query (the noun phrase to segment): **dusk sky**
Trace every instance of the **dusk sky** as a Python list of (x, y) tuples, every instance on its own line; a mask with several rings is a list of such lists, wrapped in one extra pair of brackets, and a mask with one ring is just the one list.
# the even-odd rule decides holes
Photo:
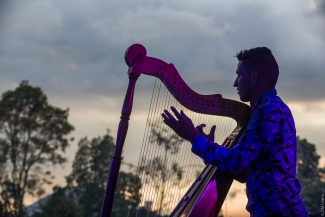
[[(111, 134), (115, 139), (120, 112), (128, 81), (127, 72), (128, 68), (124, 61), (124, 52), (131, 44), (140, 43), (146, 47), (148, 55), (174, 64), (184, 79), (191, 88), (202, 94), (220, 93), (226, 98), (239, 100), (236, 89), (233, 85), (237, 61), (234, 55), (242, 49), (265, 46), (271, 49), (279, 65), (280, 73), (277, 88), (278, 95), (288, 104), (295, 118), (297, 135), (316, 145), (318, 154), (322, 156), (321, 165), (325, 166), (325, 63), (324, 59), (325, 43), (325, 0), (301, 0), (235, 1), (207, 0), (203, 1), (141, 0), (134, 1), (120, 0), (67, 1), (63, 0), (52, 1), (48, 0), (12, 1), (0, 0), (0, 93), (16, 88), (22, 80), (28, 80), (31, 85), (40, 87), (48, 97), (49, 103), (57, 107), (70, 109), (69, 121), (76, 128), (70, 136), (75, 138), (65, 153), (69, 161), (63, 168), (57, 167), (53, 169), (56, 184), (65, 185), (64, 177), (70, 173), (78, 141), (85, 136), (91, 138), (104, 135), (107, 129), (111, 129)], [(152, 77), (141, 75), (137, 84), (129, 131), (123, 155), (126, 162), (136, 163), (137, 161), (154, 82)]]

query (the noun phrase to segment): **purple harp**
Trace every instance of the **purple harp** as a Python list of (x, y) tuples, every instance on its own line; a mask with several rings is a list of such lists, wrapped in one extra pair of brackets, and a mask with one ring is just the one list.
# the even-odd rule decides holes
[[(214, 117), (223, 118), (234, 120), (235, 124), (231, 131), (221, 140), (222, 145), (231, 148), (234, 146), (246, 127), (251, 110), (249, 106), (243, 103), (228, 99), (223, 98), (220, 94), (206, 95), (202, 95), (195, 92), (186, 84), (177, 71), (173, 64), (168, 64), (161, 60), (151, 57), (146, 56), (146, 50), (141, 44), (134, 44), (127, 49), (125, 55), (125, 60), (128, 66), (129, 83), (122, 109), (118, 130), (116, 144), (116, 149), (112, 159), (111, 167), (102, 208), (101, 217), (109, 217), (113, 208), (113, 201), (119, 172), (121, 163), (121, 155), (128, 128), (129, 117), (131, 113), (135, 86), (136, 81), (141, 74), (144, 74), (156, 77), (168, 90), (175, 102), (180, 104), (181, 108), (194, 114), (203, 114), (207, 116), (209, 121)], [(154, 192), (135, 207), (129, 206), (129, 216), (170, 216), (174, 217), (179, 216), (183, 217), (188, 216), (213, 217), (218, 215), (233, 180), (233, 175), (227, 174), (208, 164), (204, 168), (200, 174), (197, 174), (192, 185), (180, 184), (180, 180), (184, 180), (185, 168), (195, 169), (196, 165), (193, 159), (187, 160), (181, 156), (173, 157), (189, 163), (185, 166), (181, 166), (177, 163), (173, 163), (173, 159), (165, 157), (169, 155), (175, 155), (176, 152), (182, 152), (179, 148), (184, 147), (190, 151), (189, 144), (180, 146), (173, 142), (174, 146), (160, 146), (164, 153), (165, 158), (157, 157), (153, 158), (141, 166), (143, 173), (151, 174), (151, 176), (143, 177), (142, 180), (145, 183), (143, 189)], [(165, 136), (164, 138), (174, 138), (174, 142), (176, 141), (172, 134), (163, 132), (163, 128), (159, 128)], [(184, 189), (184, 185), (186, 189), (183, 194), (175, 193), (176, 189)], [(151, 185), (150, 181), (158, 179), (161, 183)], [(153, 120), (152, 123), (162, 122), (162, 118)], [(162, 109), (167, 108), (165, 103), (160, 110), (158, 109), (159, 114), (163, 111)], [(142, 157), (138, 162), (144, 162), (146, 158)], [(150, 167), (154, 170), (150, 173), (146, 169)], [(173, 176), (177, 177), (175, 182), (171, 181)], [(160, 89), (157, 97), (162, 97)], [(205, 123), (201, 118), (197, 123)], [(223, 131), (218, 126), (217, 124), (217, 131)], [(145, 198), (145, 192), (140, 193)], [(168, 170), (168, 172), (161, 170), (161, 168)], [(163, 186), (162, 190), (157, 188)], [(155, 145), (150, 144), (151, 148)], [(154, 203), (155, 199), (159, 202)], [(171, 149), (177, 147), (177, 150)], [(163, 137), (159, 138), (163, 141)], [(156, 167), (159, 163), (160, 167)]]

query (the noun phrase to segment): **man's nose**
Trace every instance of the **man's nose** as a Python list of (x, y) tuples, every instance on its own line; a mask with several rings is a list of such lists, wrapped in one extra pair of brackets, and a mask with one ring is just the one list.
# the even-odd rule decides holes
[(238, 81), (237, 77), (233, 85), (235, 87), (239, 86), (238, 85), (238, 83), (237, 79)]

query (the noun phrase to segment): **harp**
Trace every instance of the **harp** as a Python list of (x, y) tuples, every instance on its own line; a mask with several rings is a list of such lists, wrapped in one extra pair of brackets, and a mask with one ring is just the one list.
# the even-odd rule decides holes
[[(159, 121), (160, 114), (163, 111), (156, 108), (157, 103), (154, 102), (150, 110), (155, 110), (156, 114), (150, 117), (148, 116), (147, 124), (155, 129), (150, 131), (146, 130), (145, 135), (150, 145), (141, 149), (143, 154), (139, 161), (138, 172), (146, 175), (134, 183), (146, 180), (150, 180), (144, 184), (142, 195), (148, 197), (137, 205), (129, 206), (129, 216), (170, 216), (174, 217), (181, 216), (191, 216), (210, 217), (217, 216), (228, 192), (233, 180), (233, 175), (225, 173), (210, 165), (203, 165), (202, 160), (192, 154), (190, 158), (186, 160), (183, 156), (176, 156), (174, 152), (183, 153), (182, 147), (191, 150), (189, 145), (176, 146), (176, 143), (184, 143), (177, 138), (163, 127), (155, 127)], [(223, 98), (220, 94), (206, 95), (201, 95), (192, 90), (184, 81), (179, 74), (173, 64), (168, 64), (161, 60), (152, 57), (146, 56), (146, 50), (141, 44), (134, 44), (127, 49), (125, 55), (125, 60), (128, 66), (129, 83), (122, 109), (118, 130), (116, 144), (116, 149), (112, 159), (111, 167), (102, 208), (101, 216), (106, 217), (110, 216), (113, 204), (114, 194), (121, 162), (121, 155), (128, 128), (129, 118), (131, 114), (135, 85), (138, 78), (141, 74), (145, 74), (155, 77), (168, 89), (169, 97), (167, 101), (180, 104), (180, 108), (191, 114), (189, 118), (193, 118), (198, 114), (204, 114), (208, 119), (198, 119), (198, 124), (205, 121), (212, 122), (214, 117), (221, 117), (228, 120), (233, 120), (234, 124), (228, 130), (218, 129), (224, 133), (222, 140), (219, 144), (231, 148), (235, 145), (240, 136), (244, 131), (248, 121), (251, 109), (248, 105), (232, 100)], [(185, 168), (195, 169), (196, 166), (204, 168), (199, 175), (191, 174), (196, 178), (191, 186), (187, 178), (183, 184), (180, 184), (186, 173)], [(161, 145), (164, 141), (167, 146), (161, 147), (157, 146), (154, 152), (159, 152), (156, 150), (162, 150), (165, 156), (163, 159), (159, 157), (148, 159), (147, 153), (150, 148), (154, 147), (153, 142)], [(165, 157), (169, 154), (174, 156), (174, 158), (181, 159), (186, 165), (181, 166), (177, 163), (173, 163), (173, 159)], [(152, 94), (159, 98), (163, 98), (159, 85), (158, 90)], [(156, 179), (160, 179), (160, 183), (153, 185), (150, 182)], [(163, 184), (163, 189), (158, 192), (156, 187)], [(176, 185), (171, 184), (171, 180), (175, 175)], [(175, 193), (179, 188), (186, 194)], [(163, 108), (167, 108), (166, 100), (162, 105)], [(148, 172), (148, 167), (154, 171)], [(195, 160), (202, 163), (193, 163)], [(151, 198), (150, 193), (146, 193), (145, 190), (151, 192)], [(226, 122), (223, 118), (220, 122)], [(167, 169), (169, 173), (162, 171)]]

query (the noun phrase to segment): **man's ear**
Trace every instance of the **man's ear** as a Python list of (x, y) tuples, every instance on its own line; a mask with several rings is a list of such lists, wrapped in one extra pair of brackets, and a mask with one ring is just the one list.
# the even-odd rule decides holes
[(256, 84), (259, 78), (259, 74), (257, 70), (254, 70), (252, 73), (252, 84)]

